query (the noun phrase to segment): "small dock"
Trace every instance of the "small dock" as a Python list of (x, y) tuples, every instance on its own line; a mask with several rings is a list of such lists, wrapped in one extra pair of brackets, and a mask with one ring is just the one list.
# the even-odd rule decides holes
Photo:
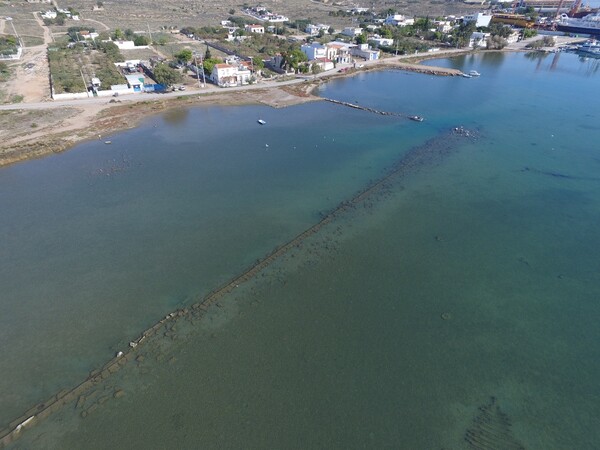
[(391, 112), (379, 110), (373, 108), (362, 106), (348, 102), (331, 99), (327, 98), (323, 98), (323, 100), (336, 104), (348, 107), (381, 115), (388, 116), (393, 116), (405, 118), (410, 119), (414, 117), (418, 117), (418, 116), (400, 113), (395, 112)]

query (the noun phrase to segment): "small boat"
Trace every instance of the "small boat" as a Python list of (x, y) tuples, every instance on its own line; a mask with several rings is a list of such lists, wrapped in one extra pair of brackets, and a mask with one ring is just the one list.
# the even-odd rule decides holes
[(262, 119), (258, 119), (257, 122), (261, 125), (267, 124), (266, 123), (266, 121)]
[(461, 73), (461, 76), (467, 78), (472, 78), (472, 75), (465, 73)]
[(107, 146), (108, 145), (112, 144), (112, 141), (108, 140), (104, 142)]
[(424, 120), (424, 118), (422, 116), (414, 115), (413, 116), (409, 116), (409, 119), (415, 121), (419, 122), (423, 122)]
[(479, 74), (476, 70), (471, 70), (470, 69), (469, 74), (471, 77), (476, 77), (480, 76), (480, 72)]

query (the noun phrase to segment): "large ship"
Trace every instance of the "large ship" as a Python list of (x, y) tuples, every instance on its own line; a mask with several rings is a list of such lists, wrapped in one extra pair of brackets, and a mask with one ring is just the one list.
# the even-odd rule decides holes
[(580, 18), (574, 18), (570, 17), (566, 14), (561, 15), (557, 24), (557, 30), (573, 33), (589, 34), (595, 36), (600, 36), (600, 10)]

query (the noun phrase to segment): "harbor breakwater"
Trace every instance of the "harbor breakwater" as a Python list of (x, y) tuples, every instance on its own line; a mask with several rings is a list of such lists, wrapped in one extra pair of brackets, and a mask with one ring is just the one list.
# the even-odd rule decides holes
[[(174, 311), (162, 318), (119, 351), (101, 367), (91, 372), (86, 379), (72, 389), (63, 389), (43, 402), (34, 405), (0, 431), (0, 449), (14, 442), (27, 429), (70, 404), (75, 404), (76, 409), (85, 403), (86, 399), (95, 388), (130, 362), (140, 358), (140, 349), (152, 338), (170, 338), (174, 325), (182, 319), (197, 321), (201, 319), (211, 307), (241, 284), (253, 279), (273, 263), (292, 250), (299, 247), (305, 240), (314, 235), (338, 217), (354, 209), (370, 197), (388, 188), (390, 182), (401, 179), (405, 176), (440, 163), (463, 143), (477, 138), (477, 133), (458, 127), (443, 133), (408, 151), (380, 178), (372, 182), (349, 199), (340, 203), (330, 211), (322, 214), (321, 220), (286, 243), (276, 248), (239, 275), (191, 305)], [(104, 396), (81, 413), (82, 418), (110, 398), (109, 394)], [(124, 394), (120, 389), (111, 393), (112, 397), (118, 398)]]

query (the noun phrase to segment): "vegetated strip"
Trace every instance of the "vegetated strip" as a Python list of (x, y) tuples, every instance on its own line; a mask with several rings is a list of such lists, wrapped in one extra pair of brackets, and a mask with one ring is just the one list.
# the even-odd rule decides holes
[(188, 307), (179, 309), (169, 314), (141, 334), (139, 338), (130, 342), (129, 347), (121, 351), (101, 368), (93, 370), (85, 380), (74, 388), (61, 390), (46, 401), (32, 407), (0, 431), (0, 447), (4, 447), (18, 438), (22, 430), (51, 415), (68, 403), (75, 401), (78, 397), (122, 368), (129, 361), (133, 359), (140, 345), (148, 338), (154, 335), (167, 323), (191, 316), (201, 318), (209, 308), (225, 295), (234, 290), (238, 285), (251, 279), (280, 257), (301, 244), (304, 240), (313, 235), (340, 215), (354, 208), (361, 202), (379, 190), (384, 189), (392, 179), (402, 177), (439, 162), (455, 150), (459, 143), (466, 138), (476, 138), (475, 133), (460, 127), (441, 134), (414, 148), (405, 155), (381, 178), (368, 185), (350, 200), (342, 202), (326, 215), (317, 223), (259, 260), (240, 275), (205, 296), (204, 299)]

